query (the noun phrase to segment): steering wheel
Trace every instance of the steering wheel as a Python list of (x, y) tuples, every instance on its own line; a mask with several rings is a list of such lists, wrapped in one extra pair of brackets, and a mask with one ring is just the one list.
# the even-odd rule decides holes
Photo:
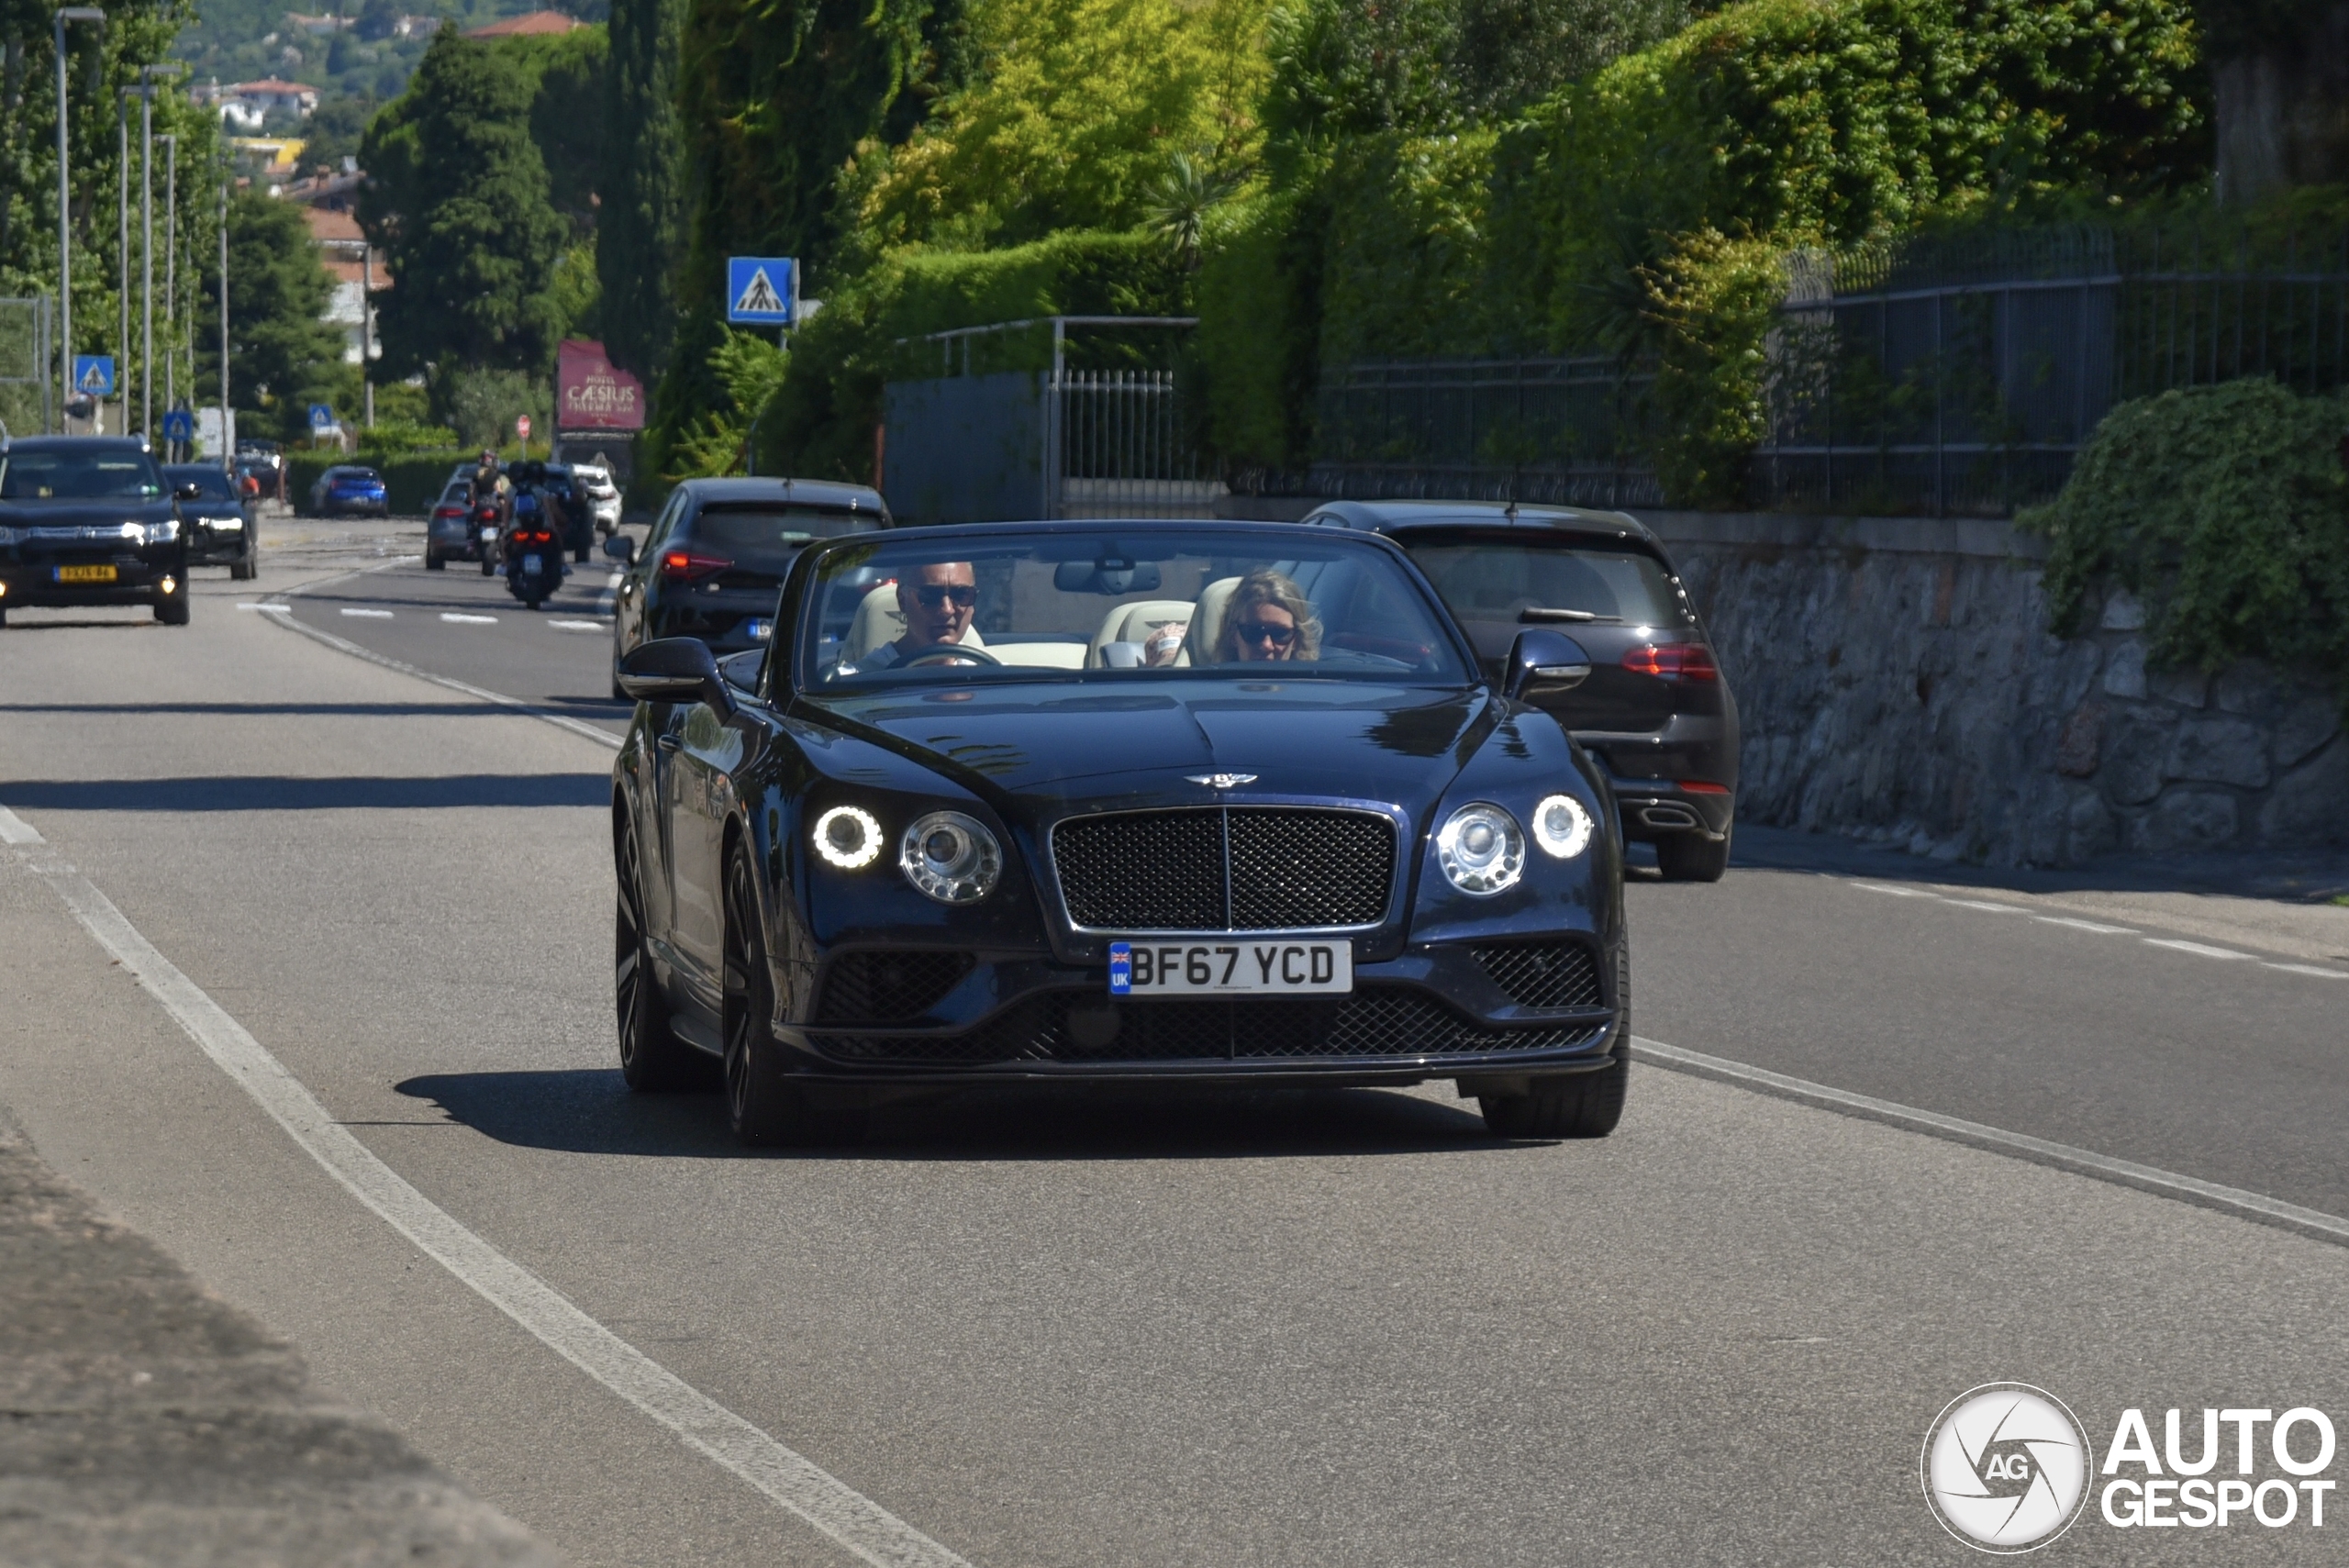
[(974, 646), (955, 644), (938, 647), (902, 660), (897, 667), (907, 669), (928, 664), (966, 661), (990, 666), (999, 666), (1001, 662), (986, 650)]

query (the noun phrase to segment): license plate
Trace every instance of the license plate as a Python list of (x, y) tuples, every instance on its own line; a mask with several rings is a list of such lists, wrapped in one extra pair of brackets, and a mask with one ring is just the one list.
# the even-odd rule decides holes
[(771, 619), (754, 618), (748, 622), (748, 635), (752, 640), (764, 641), (771, 638), (774, 628), (774, 623)]
[(542, 570), (541, 557), (534, 553), (523, 555), (521, 565), (521, 571), (526, 573), (537, 573)]
[(1109, 993), (1117, 996), (1298, 994), (1347, 994), (1352, 992), (1352, 948), (1350, 940), (1266, 940), (1235, 936), (1110, 942), (1109, 947)]
[(480, 529), (479, 537), (482, 542), (485, 544), (495, 542), (498, 535), (498, 530), (493, 527), (485, 527)]
[(54, 568), (56, 582), (61, 584), (109, 584), (117, 581), (117, 568), (112, 564), (97, 565), (66, 565)]

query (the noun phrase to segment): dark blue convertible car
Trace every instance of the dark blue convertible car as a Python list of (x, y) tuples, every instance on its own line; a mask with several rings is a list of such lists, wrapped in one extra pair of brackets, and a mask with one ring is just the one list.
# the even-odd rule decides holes
[(906, 530), (812, 541), (783, 584), (774, 639), (721, 663), (696, 639), (649, 641), (622, 659), (618, 678), (640, 705), (614, 768), (618, 1038), (625, 1077), (642, 1090), (688, 1084), (719, 1062), (733, 1128), (754, 1145), (835, 1135), (878, 1099), (1014, 1080), (1401, 1084), (1450, 1077), (1505, 1136), (1604, 1136), (1621, 1113), (1629, 1035), (1620, 828), (1603, 774), (1533, 699), (1586, 678), (1589, 660), (1563, 631), (1526, 628), (1492, 681), (1422, 574), (1386, 539), (1326, 529), (1243, 524), (1071, 522)]

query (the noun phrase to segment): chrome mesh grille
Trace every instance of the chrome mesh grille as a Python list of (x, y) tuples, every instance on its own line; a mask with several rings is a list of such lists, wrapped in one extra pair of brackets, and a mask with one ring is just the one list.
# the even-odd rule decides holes
[(1315, 807), (1238, 806), (1128, 813), (1065, 820), (1052, 829), (1053, 858), (1062, 893), (1074, 925), (1108, 931), (1288, 929), (1375, 925), (1386, 909), (1395, 875), (1396, 833), (1387, 817), (1361, 811)]

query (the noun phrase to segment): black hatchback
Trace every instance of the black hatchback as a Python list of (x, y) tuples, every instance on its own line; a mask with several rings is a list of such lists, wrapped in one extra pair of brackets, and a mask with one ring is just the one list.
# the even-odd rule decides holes
[(1718, 881), (1727, 869), (1741, 748), (1738, 711), (1705, 632), (1662, 542), (1633, 518), (1616, 512), (1471, 502), (1348, 502), (1325, 503), (1305, 522), (1379, 532), (1403, 546), (1433, 584), (1495, 677), (1516, 635), (1530, 626), (1551, 626), (1573, 637), (1592, 657), (1593, 673), (1577, 687), (1537, 699), (1603, 765), (1614, 790), (1626, 840), (1653, 843), (1662, 874), (1669, 880)]
[(10, 607), (151, 604), (157, 621), (185, 626), (189, 620), (188, 552), (177, 503), (142, 438), (43, 437), (0, 441), (0, 624)]
[(674, 490), (640, 552), (631, 538), (618, 534), (606, 540), (605, 552), (627, 565), (615, 594), (612, 695), (624, 699), (618, 674), (620, 659), (641, 643), (669, 637), (694, 637), (720, 657), (763, 645), (772, 637), (782, 580), (800, 550), (813, 540), (889, 528), (890, 518), (881, 495), (869, 487), (804, 480), (749, 477), (688, 480)]

